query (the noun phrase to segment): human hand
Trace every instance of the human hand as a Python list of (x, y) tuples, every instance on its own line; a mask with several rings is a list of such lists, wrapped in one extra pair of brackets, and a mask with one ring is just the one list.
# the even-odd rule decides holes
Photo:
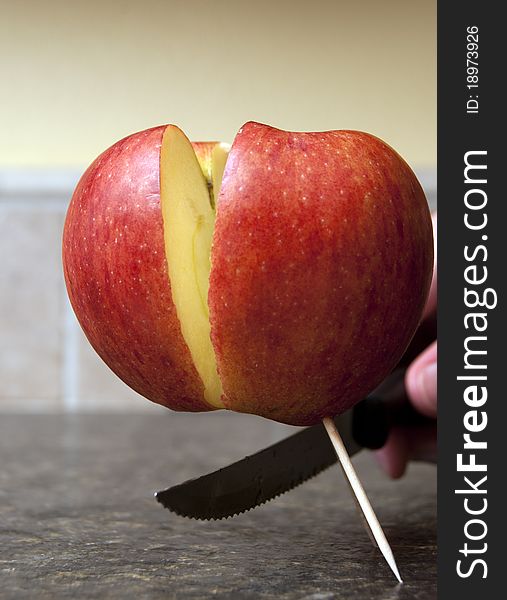
[[(435, 340), (410, 364), (405, 376), (405, 387), (409, 400), (417, 411), (426, 416), (435, 419), (435, 423), (420, 427), (393, 427), (385, 445), (375, 453), (378, 462), (390, 477), (398, 478), (403, 475), (410, 460), (429, 460), (436, 461), (436, 448), (437, 388), (437, 341)], [(423, 324), (426, 325), (434, 320), (436, 326), (437, 291), (436, 246), (435, 248), (435, 265), (433, 278), (427, 302), (423, 316)], [(432, 216), (435, 241), (436, 239), (437, 217), (435, 212)]]

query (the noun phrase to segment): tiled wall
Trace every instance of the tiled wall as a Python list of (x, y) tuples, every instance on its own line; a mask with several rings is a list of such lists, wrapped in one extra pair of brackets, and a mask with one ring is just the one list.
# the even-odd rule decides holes
[[(71, 172), (32, 172), (0, 171), (0, 412), (104, 410), (152, 411), (160, 409), (143, 399), (121, 382), (98, 358), (84, 337), (76, 321), (66, 297), (61, 265), (61, 236), (65, 210), (79, 174)], [(421, 180), (432, 206), (436, 207), (436, 178), (434, 173), (421, 173)]]
[(156, 406), (148, 402), (127, 387), (101, 362), (84, 337), (67, 300), (61, 266), (61, 238), (65, 212), (69, 199), (78, 177), (77, 173), (20, 172), (2, 171), (0, 177), (0, 411), (120, 410), (158, 410)]

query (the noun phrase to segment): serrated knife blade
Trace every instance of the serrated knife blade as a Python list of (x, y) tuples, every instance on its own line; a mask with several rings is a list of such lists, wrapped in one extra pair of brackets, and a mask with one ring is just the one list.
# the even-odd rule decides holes
[[(181, 516), (206, 520), (227, 518), (247, 511), (272, 499), (296, 487), (338, 461), (324, 426), (321, 422), (313, 427), (306, 428), (271, 446), (221, 469), (156, 493), (155, 497), (163, 506)], [(349, 456), (354, 455), (364, 447), (375, 449), (383, 446), (393, 425), (435, 427), (435, 423), (417, 413), (411, 406), (406, 396), (404, 385), (405, 367), (435, 338), (434, 323), (427, 327), (420, 327), (399, 365), (371, 395), (361, 401), (355, 407), (333, 419)], [(435, 457), (422, 457), (423, 460), (435, 461)]]
[[(155, 497), (164, 507), (181, 516), (204, 520), (228, 518), (249, 510), (266, 502), (290, 490), (337, 462), (337, 456), (329, 440), (323, 424), (319, 424), (306, 428), (256, 453), (211, 473), (155, 493)], [(356, 453), (363, 447), (353, 437), (353, 409), (333, 419), (350, 456)]]

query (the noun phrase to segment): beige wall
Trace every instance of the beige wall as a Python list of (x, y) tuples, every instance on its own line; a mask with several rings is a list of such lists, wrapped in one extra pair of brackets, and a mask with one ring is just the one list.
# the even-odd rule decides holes
[(435, 0), (306, 0), (174, 0), (158, 1), (0, 0), (0, 256), (0, 411), (158, 410), (118, 380), (94, 353), (81, 332), (68, 303), (61, 268), (61, 230), (66, 208), (80, 170), (107, 146), (133, 131), (171, 120), (183, 127), (193, 139), (231, 139), (242, 123), (252, 118), (284, 128), (307, 130), (351, 127), (373, 132), (392, 144), (417, 168), (432, 205), (436, 201), (435, 175)]
[(434, 166), (436, 159), (436, 4), (435, 0), (252, 0), (80, 1), (58, 0), (9, 2), (1, 0), (0, 39), (1, 106), (0, 113), (0, 166), (79, 166), (89, 163), (103, 148), (130, 132), (168, 121), (177, 123), (193, 138), (230, 140), (243, 122), (252, 119), (291, 129), (312, 130), (335, 128), (353, 128), (371, 131), (395, 146), (414, 166)]

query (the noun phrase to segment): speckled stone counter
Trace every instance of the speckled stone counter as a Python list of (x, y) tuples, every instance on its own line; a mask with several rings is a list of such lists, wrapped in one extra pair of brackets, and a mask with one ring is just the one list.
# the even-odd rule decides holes
[(330, 469), (297, 489), (253, 511), (231, 519), (215, 522), (201, 522), (181, 518), (163, 509), (153, 498), (154, 491), (215, 469), (282, 438), (293, 429), (253, 417), (224, 413), (195, 415), (157, 412), (149, 415), (0, 416), (0, 598), (186, 598), (367, 599), (427, 599), (436, 597), (436, 469), (431, 465), (414, 464), (405, 478), (394, 483), (381, 474), (367, 451), (353, 459), (392, 546), (405, 583), (399, 586), (364, 532), (339, 468)]

